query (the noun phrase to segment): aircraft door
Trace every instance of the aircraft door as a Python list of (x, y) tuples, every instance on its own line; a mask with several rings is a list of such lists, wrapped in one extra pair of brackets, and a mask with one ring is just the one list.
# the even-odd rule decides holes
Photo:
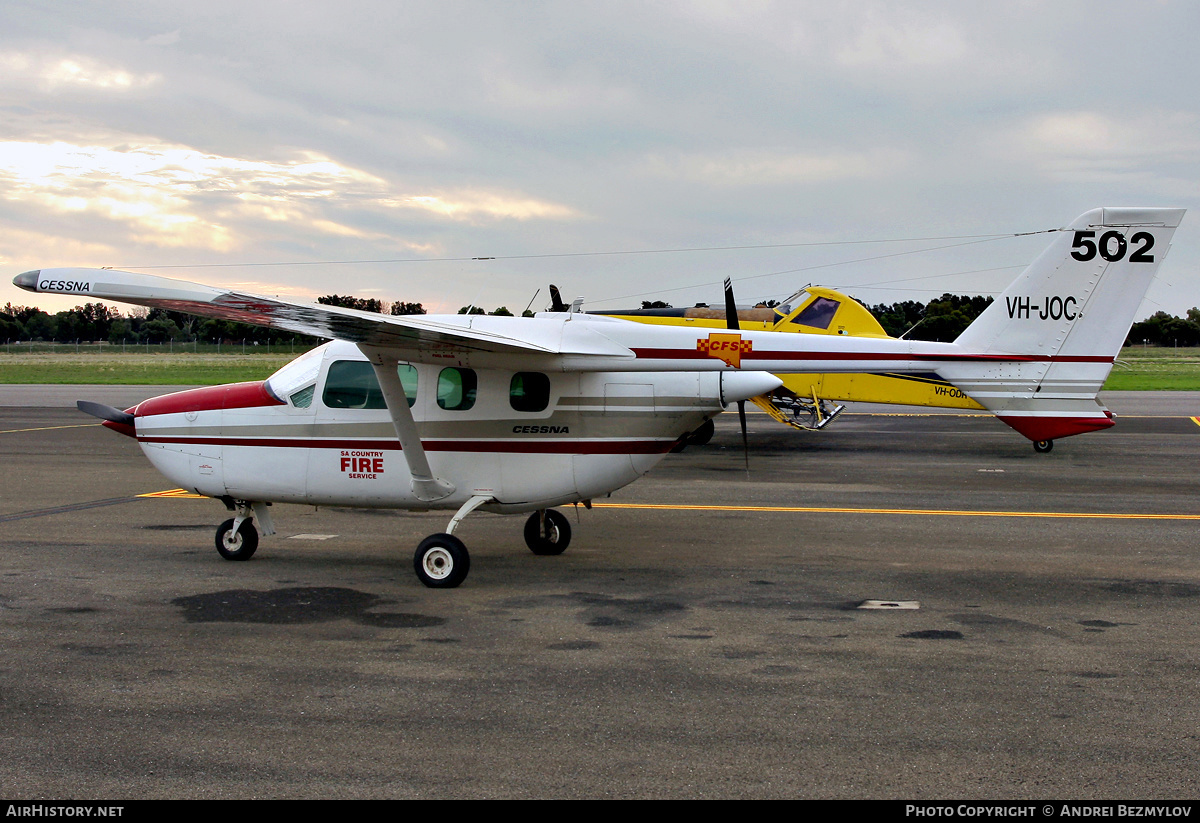
[[(606, 430), (611, 430), (610, 436), (632, 435), (635, 442), (661, 436), (658, 425), (654, 384), (607, 382), (605, 386), (603, 415)], [(636, 476), (641, 476), (662, 458), (660, 454), (642, 454), (634, 450), (627, 456), (630, 467)]]
[(648, 414), (652, 416), (655, 412), (654, 384), (632, 383), (610, 383), (605, 383), (604, 398), (604, 417), (615, 419), (630, 419), (634, 417), (644, 417)]

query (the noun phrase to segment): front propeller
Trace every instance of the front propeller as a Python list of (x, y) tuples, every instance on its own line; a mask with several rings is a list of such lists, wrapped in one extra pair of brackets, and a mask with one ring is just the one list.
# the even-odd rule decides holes
[(133, 414), (107, 405), (90, 401), (78, 400), (76, 405), (78, 410), (94, 417), (107, 421), (133, 427), (135, 418)]

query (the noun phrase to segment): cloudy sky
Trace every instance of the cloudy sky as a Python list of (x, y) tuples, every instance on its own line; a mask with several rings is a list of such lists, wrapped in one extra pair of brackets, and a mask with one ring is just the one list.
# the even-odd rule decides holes
[(468, 303), (494, 308), (544, 307), (549, 281), (593, 308), (617, 308), (656, 298), (682, 305), (719, 298), (722, 277), (734, 277), (740, 301), (783, 297), (809, 282), (837, 286), (872, 304), (955, 293), (998, 293), (1047, 242), (1046, 236), (1005, 236), (1059, 227), (1096, 206), (1148, 205), (1190, 208), (1139, 318), (1160, 309), (1179, 314), (1200, 301), (1200, 5), (1193, 2), (719, 2), (224, 2), (2, 2), (0, 20), (0, 300), (60, 310), (79, 300), (27, 295), (8, 284), (22, 270), (56, 266), (114, 266), (275, 294), (343, 294), (422, 302), (431, 310), (454, 311)]

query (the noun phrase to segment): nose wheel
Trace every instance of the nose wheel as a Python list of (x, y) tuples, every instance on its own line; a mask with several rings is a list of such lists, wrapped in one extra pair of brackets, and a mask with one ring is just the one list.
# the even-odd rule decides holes
[(253, 523), (250, 519), (244, 519), (235, 527), (235, 519), (231, 518), (227, 520), (218, 527), (215, 537), (215, 542), (217, 550), (224, 559), (231, 561), (244, 561), (250, 559), (257, 549), (259, 540), (258, 532)]
[(274, 535), (275, 531), (269, 512), (270, 502), (255, 502), (222, 498), (228, 509), (235, 512), (235, 517), (225, 521), (218, 527), (215, 537), (215, 544), (218, 552), (226, 561), (244, 561), (250, 559), (258, 547), (260, 527), (263, 535)]

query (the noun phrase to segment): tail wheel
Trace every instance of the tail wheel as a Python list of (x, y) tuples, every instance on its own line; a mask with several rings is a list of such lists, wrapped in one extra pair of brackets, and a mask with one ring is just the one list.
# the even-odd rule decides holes
[(530, 549), (537, 555), (559, 555), (568, 547), (571, 537), (571, 529), (568, 519), (556, 510), (548, 509), (543, 512), (534, 512), (526, 522), (524, 530), (525, 541)]
[(250, 519), (243, 520), (235, 533), (233, 528), (234, 519), (229, 519), (220, 525), (216, 531), (215, 542), (217, 550), (224, 559), (231, 561), (244, 561), (250, 559), (257, 549), (259, 537), (257, 530)]
[(1033, 447), (1036, 453), (1049, 453), (1053, 448), (1053, 440), (1042, 440), (1033, 442)]
[(414, 569), (419, 580), (429, 588), (453, 588), (459, 586), (465, 579), (469, 571), (470, 561), (469, 554), (464, 544), (457, 538), (449, 534), (442, 533), (429, 536), (420, 543), (414, 555)]

